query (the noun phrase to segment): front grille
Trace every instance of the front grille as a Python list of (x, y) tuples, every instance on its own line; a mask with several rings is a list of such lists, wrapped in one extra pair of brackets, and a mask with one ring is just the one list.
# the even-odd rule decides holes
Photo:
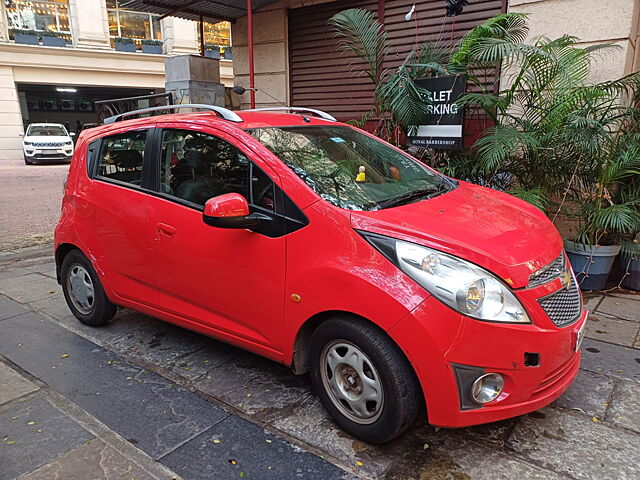
[(568, 287), (562, 289), (545, 298), (539, 299), (538, 302), (549, 317), (556, 326), (561, 327), (567, 326), (575, 321), (579, 318), (581, 312), (582, 306), (581, 294), (573, 275), (571, 275), (570, 283)]
[(65, 144), (62, 142), (34, 142), (33, 145), (34, 147), (43, 148), (56, 148), (63, 147)]
[(560, 275), (564, 273), (566, 267), (565, 254), (563, 250), (560, 255), (551, 263), (531, 275), (529, 279), (528, 287), (532, 287), (541, 285), (559, 277)]

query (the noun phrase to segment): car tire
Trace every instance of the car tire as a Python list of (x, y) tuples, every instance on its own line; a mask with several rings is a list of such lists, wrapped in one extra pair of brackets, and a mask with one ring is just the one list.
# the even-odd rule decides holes
[(31, 161), (30, 161), (26, 155), (22, 155), (24, 156), (24, 161), (25, 165), (32, 165), (35, 163)]
[(311, 379), (315, 389), (325, 407), (339, 426), (356, 437), (369, 443), (380, 444), (390, 441), (402, 434), (414, 421), (421, 407), (421, 393), (416, 376), (409, 362), (397, 345), (380, 329), (363, 320), (349, 317), (329, 319), (319, 325), (312, 335), (309, 353)]
[(93, 267), (84, 254), (78, 250), (71, 250), (64, 258), (61, 268), (61, 276), (63, 291), (67, 304), (76, 318), (84, 324), (91, 326), (103, 326), (116, 314), (117, 307), (109, 300)]

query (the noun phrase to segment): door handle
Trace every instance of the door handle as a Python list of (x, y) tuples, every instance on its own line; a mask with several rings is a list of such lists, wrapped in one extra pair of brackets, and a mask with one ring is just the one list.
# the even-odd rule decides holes
[(157, 226), (157, 230), (159, 234), (163, 236), (168, 238), (172, 238), (174, 236), (176, 232), (176, 228), (170, 225), (163, 223), (158, 223)]

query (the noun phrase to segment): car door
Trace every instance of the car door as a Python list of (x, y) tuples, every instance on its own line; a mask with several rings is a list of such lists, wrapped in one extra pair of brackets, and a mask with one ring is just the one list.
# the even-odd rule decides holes
[(151, 143), (153, 125), (143, 125), (134, 129), (120, 130), (91, 143), (88, 167), (89, 182), (78, 190), (77, 227), (88, 255), (94, 259), (99, 271), (103, 272), (105, 281), (116, 295), (122, 299), (139, 303), (148, 303), (155, 292), (147, 286), (155, 274), (150, 260), (151, 244), (147, 236), (148, 229), (146, 209), (148, 195), (147, 180), (149, 169), (147, 165)]
[[(156, 272), (154, 283), (158, 290), (159, 308), (189, 322), (196, 322), (214, 330), (216, 334), (228, 340), (238, 339), (245, 347), (258, 346), (272, 352), (281, 351), (285, 273), (285, 251), (284, 224), (277, 215), (278, 193), (277, 178), (267, 166), (236, 146), (237, 140), (222, 132), (198, 126), (198, 131), (179, 125), (158, 130), (158, 144), (155, 162), (157, 166), (157, 194), (149, 200), (148, 215), (153, 237), (153, 253)], [(209, 198), (231, 192), (239, 193), (248, 199), (252, 213), (258, 211), (274, 218), (274, 222), (256, 231), (216, 228), (204, 224), (202, 214), (204, 205)]]

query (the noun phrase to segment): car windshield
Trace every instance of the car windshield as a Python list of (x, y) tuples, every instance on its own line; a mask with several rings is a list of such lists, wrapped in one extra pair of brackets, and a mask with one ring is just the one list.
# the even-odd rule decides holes
[(343, 126), (296, 126), (258, 128), (246, 130), (278, 157), (324, 199), (339, 207), (352, 210), (376, 210), (431, 197), (449, 190), (455, 186), (452, 182), (422, 165), (417, 161), (382, 142), (349, 127)]
[(63, 126), (55, 125), (48, 126), (36, 125), (31, 125), (28, 129), (27, 136), (67, 136), (68, 134)]

